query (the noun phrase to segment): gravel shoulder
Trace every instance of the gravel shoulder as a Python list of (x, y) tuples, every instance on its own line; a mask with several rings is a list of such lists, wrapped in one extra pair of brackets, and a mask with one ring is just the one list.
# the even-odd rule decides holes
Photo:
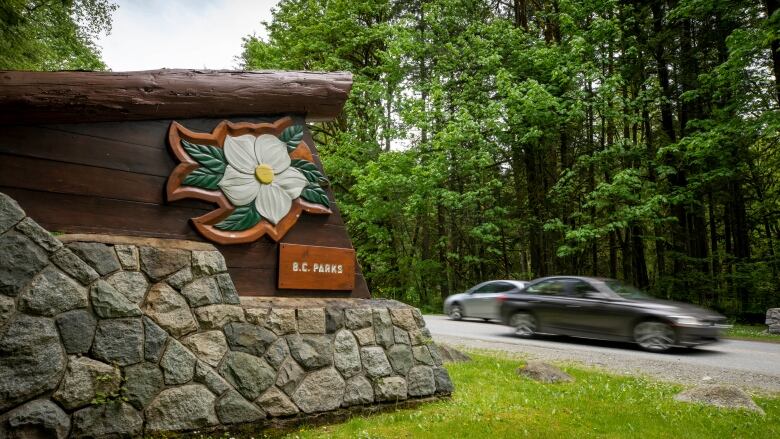
[(532, 339), (523, 339), (512, 336), (510, 329), (500, 324), (475, 321), (453, 321), (443, 316), (425, 316), (426, 324), (432, 334), (434, 341), (464, 348), (498, 351), (524, 358), (576, 363), (607, 370), (613, 373), (632, 375), (644, 375), (660, 380), (685, 384), (732, 384), (745, 389), (772, 394), (780, 393), (780, 345), (770, 343), (730, 340), (694, 349), (680, 349), (667, 354), (658, 354), (641, 351), (632, 344), (579, 339), (565, 337), (543, 336)]

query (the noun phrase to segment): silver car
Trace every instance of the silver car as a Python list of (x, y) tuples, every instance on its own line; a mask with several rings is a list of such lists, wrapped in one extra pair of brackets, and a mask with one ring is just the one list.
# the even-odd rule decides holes
[(444, 313), (454, 320), (460, 320), (464, 318), (480, 318), (486, 321), (501, 318), (499, 310), (500, 301), (504, 298), (506, 294), (517, 292), (524, 288), (526, 283), (525, 281), (510, 280), (493, 280), (478, 284), (463, 293), (452, 295), (445, 299), (443, 306)]

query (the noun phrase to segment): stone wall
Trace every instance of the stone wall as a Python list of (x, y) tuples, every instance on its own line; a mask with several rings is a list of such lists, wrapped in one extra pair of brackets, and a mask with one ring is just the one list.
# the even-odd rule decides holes
[(453, 386), (418, 310), (393, 301), (346, 299), (327, 300), (239, 298), (220, 253), (208, 244), (182, 241), (87, 235), (66, 235), (55, 238), (29, 218), (12, 199), (0, 193), (0, 437), (133, 437), (161, 431), (217, 430), (250, 423), (261, 426), (281, 418), (304, 421), (322, 412), (349, 410), (449, 394)]
[(780, 308), (771, 308), (767, 310), (766, 317), (766, 322), (765, 322), (768, 327), (768, 332), (771, 334), (780, 334)]

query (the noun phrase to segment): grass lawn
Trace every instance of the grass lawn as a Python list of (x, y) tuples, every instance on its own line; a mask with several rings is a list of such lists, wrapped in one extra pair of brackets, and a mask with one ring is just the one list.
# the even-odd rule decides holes
[(513, 438), (520, 437), (543, 438), (574, 438), (597, 437), (620, 438), (664, 438), (669, 437), (700, 438), (780, 438), (780, 397), (756, 397), (755, 401), (766, 411), (766, 417), (746, 411), (725, 410), (676, 402), (672, 397), (683, 387), (640, 378), (620, 377), (574, 367), (563, 368), (576, 378), (576, 382), (564, 384), (540, 384), (518, 376), (515, 371), (521, 361), (500, 356), (473, 354), (473, 362), (447, 365), (457, 390), (451, 400), (367, 417), (356, 417), (342, 424), (301, 429), (289, 434), (288, 438)]
[(724, 335), (726, 338), (748, 340), (773, 342), (780, 343), (780, 334), (768, 334), (766, 325), (756, 325), (734, 324), (732, 328), (727, 331)]

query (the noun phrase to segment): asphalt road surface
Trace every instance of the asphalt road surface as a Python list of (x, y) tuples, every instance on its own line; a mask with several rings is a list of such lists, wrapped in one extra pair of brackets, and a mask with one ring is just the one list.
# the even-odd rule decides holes
[(646, 375), (667, 381), (689, 384), (719, 383), (736, 385), (743, 388), (773, 393), (780, 393), (780, 344), (748, 341), (727, 340), (693, 349), (677, 349), (662, 354), (645, 352), (632, 344), (582, 339), (558, 336), (538, 336), (532, 339), (522, 339), (513, 335), (510, 327), (497, 323), (469, 319), (455, 322), (445, 316), (425, 315), (426, 324), (436, 342), (473, 349), (498, 350), (532, 359), (550, 360), (560, 362), (574, 362), (605, 369), (621, 374)]

